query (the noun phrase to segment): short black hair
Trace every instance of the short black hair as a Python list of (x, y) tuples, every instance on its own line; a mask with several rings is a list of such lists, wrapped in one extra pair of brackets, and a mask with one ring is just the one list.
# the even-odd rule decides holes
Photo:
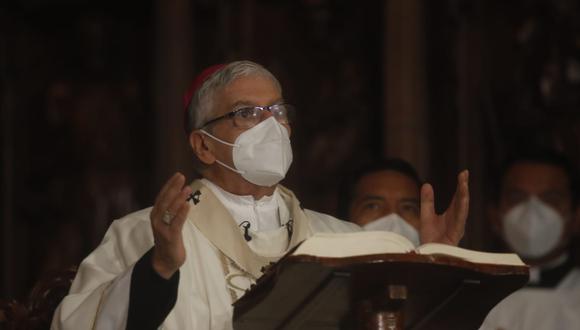
[(383, 171), (390, 170), (403, 174), (411, 179), (420, 187), (422, 182), (415, 168), (408, 162), (399, 158), (386, 158), (367, 163), (363, 165), (351, 172), (343, 176), (339, 187), (338, 206), (338, 217), (341, 219), (350, 221), (349, 216), (349, 208), (353, 198), (356, 186), (362, 178), (370, 174)]
[(507, 157), (501, 166), (498, 172), (496, 187), (494, 190), (494, 198), (496, 202), (498, 202), (503, 188), (503, 182), (507, 173), (514, 165), (522, 163), (536, 163), (554, 166), (562, 169), (568, 177), (573, 206), (576, 207), (579, 199), (578, 172), (571, 160), (563, 153), (551, 148), (532, 148), (520, 149)]

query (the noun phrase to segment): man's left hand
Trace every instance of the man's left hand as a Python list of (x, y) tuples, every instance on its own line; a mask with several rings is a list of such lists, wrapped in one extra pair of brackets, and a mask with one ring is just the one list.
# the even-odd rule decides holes
[(440, 215), (436, 214), (434, 203), (434, 192), (432, 187), (429, 183), (424, 184), (421, 188), (420, 231), (420, 239), (422, 244), (431, 242), (442, 243), (452, 245), (457, 245), (463, 236), (469, 207), (469, 195), (468, 180), (469, 174), (467, 170), (463, 170), (458, 176), (457, 186), (452, 200), (446, 211)]

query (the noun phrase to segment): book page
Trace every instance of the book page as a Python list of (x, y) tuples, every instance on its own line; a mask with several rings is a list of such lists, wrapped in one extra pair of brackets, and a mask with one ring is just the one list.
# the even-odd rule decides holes
[(362, 232), (340, 233), (318, 233), (309, 238), (302, 243), (292, 255), (305, 255), (334, 258), (348, 257), (377, 254), (394, 253), (405, 253), (413, 251), (414, 247), (412, 243), (406, 238), (396, 233), (385, 231), (360, 231)]
[(437, 254), (457, 257), (471, 262), (478, 263), (492, 264), (511, 265), (522, 266), (526, 265), (522, 261), (516, 254), (504, 253), (495, 253), (476, 251), (439, 243), (428, 243), (420, 246), (416, 249), (417, 253), (425, 255), (437, 255)]

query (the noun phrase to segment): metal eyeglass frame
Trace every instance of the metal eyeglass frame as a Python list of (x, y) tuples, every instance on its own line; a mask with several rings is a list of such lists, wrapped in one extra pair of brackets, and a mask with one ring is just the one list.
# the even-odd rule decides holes
[[(255, 109), (259, 109), (261, 111), (268, 111), (272, 113), (272, 108), (280, 106), (285, 106), (289, 110), (294, 110), (293, 106), (287, 103), (282, 103), (278, 104), (275, 104), (267, 106), (255, 106), (243, 107), (239, 109), (230, 112), (223, 115), (210, 120), (205, 123), (200, 127), (205, 127), (218, 121), (223, 119), (230, 118), (234, 117), (236, 114), (249, 108)], [(288, 110), (286, 114), (289, 124), (291, 120)]]

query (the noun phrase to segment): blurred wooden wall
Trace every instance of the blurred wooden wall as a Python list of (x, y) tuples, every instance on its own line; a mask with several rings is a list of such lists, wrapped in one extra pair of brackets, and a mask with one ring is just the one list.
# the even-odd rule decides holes
[(10, 0), (0, 5), (0, 104), (2, 160), (1, 209), (1, 275), (0, 297), (22, 297), (37, 278), (50, 269), (79, 262), (100, 240), (110, 221), (128, 212), (150, 205), (159, 187), (172, 172), (181, 171), (192, 179), (191, 156), (182, 128), (182, 92), (196, 73), (211, 64), (240, 59), (254, 60), (267, 66), (281, 81), (286, 99), (297, 106), (299, 113), (293, 131), (294, 163), (284, 184), (294, 190), (305, 207), (335, 215), (339, 182), (344, 175), (362, 162), (386, 156), (398, 156), (408, 159), (435, 188), (437, 209), (443, 211), (454, 192), (457, 173), (464, 168), (471, 169), (471, 211), (464, 246), (489, 249), (491, 238), (486, 225), (485, 208), (493, 187), (495, 170), (505, 155), (523, 142), (550, 145), (567, 152), (578, 164), (580, 140), (579, 88), (580, 84), (580, 14), (577, 3), (566, 1), (373, 0), (369, 1), (341, 0), (224, 0), (122, 1)]

